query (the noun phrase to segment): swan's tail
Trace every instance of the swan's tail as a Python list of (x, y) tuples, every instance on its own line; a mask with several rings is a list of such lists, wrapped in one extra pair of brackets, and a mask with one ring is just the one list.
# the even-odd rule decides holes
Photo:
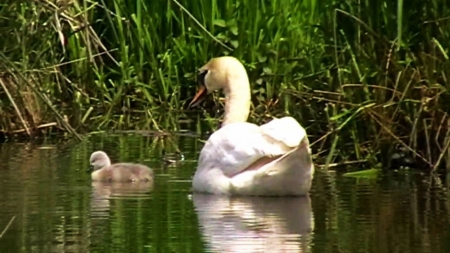
[(239, 195), (272, 195), (276, 196), (301, 195), (307, 195), (310, 190), (315, 168), (312, 159), (307, 136), (297, 147), (280, 157), (267, 162), (258, 168), (253, 168), (252, 170), (244, 171), (231, 179), (231, 185), (233, 193)]

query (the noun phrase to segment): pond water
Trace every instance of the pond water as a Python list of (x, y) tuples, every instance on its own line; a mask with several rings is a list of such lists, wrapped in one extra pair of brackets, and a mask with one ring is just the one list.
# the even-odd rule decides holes
[[(443, 179), (441, 185), (431, 184), (429, 177), (413, 173), (391, 173), (376, 180), (348, 178), (332, 171), (317, 171), (310, 196), (299, 198), (233, 198), (196, 194), (191, 193), (191, 179), (194, 173), (198, 154), (203, 144), (197, 137), (178, 135), (156, 137), (152, 136), (122, 134), (118, 135), (94, 135), (81, 142), (58, 140), (44, 140), (32, 143), (0, 143), (0, 252), (321, 252), (450, 252), (450, 206), (447, 180)], [(92, 184), (87, 170), (90, 152), (101, 149), (106, 151), (113, 161), (137, 161), (151, 166), (156, 173), (154, 185), (138, 184)], [(177, 150), (181, 151), (183, 156), (177, 155)]]

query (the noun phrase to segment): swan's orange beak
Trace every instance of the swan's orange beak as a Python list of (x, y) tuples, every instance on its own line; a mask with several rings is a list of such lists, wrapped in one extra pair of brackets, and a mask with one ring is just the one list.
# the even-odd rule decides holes
[(194, 107), (198, 105), (205, 99), (207, 94), (207, 90), (205, 86), (200, 84), (199, 89), (192, 101), (190, 102), (189, 107)]

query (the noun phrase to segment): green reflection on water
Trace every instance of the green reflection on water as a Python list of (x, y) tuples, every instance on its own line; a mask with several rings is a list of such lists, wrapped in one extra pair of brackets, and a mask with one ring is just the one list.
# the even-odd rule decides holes
[[(387, 175), (376, 181), (343, 177), (331, 172), (327, 173), (318, 171), (315, 177), (310, 201), (261, 198), (257, 199), (201, 197), (192, 196), (190, 180), (195, 170), (197, 155), (203, 144), (194, 137), (181, 136), (97, 135), (81, 143), (53, 140), (31, 144), (9, 143), (0, 145), (0, 233), (13, 216), (17, 217), (0, 240), (0, 252), (208, 252), (222, 249), (248, 251), (256, 250), (276, 252), (282, 248), (287, 252), (367, 252), (450, 252), (449, 221), (450, 217), (447, 181), (445, 177), (440, 184), (430, 184), (429, 178), (417, 174)], [(143, 163), (153, 168), (156, 176), (154, 185), (150, 187), (135, 185), (120, 186), (92, 184), (87, 169), (89, 156), (92, 151), (101, 149), (106, 151), (113, 161), (133, 161)], [(184, 160), (180, 162), (179, 150), (184, 156)]]

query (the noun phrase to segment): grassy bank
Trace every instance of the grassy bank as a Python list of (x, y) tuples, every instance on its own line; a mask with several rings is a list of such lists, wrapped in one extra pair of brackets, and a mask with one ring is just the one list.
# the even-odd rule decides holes
[(51, 126), (71, 133), (116, 128), (125, 129), (146, 127), (173, 130), (172, 124), (159, 124), (159, 119), (167, 121), (167, 110), (182, 110), (195, 91), (195, 70), (213, 56), (231, 54), (245, 63), (252, 81), (255, 107), (250, 121), (261, 123), (271, 116), (294, 115), (308, 130), (316, 153), (327, 163), (343, 160), (362, 160), (377, 161), (391, 152), (395, 143), (404, 146), (422, 163), (431, 167), (443, 160), (441, 154), (448, 143), (450, 100), (448, 76), (450, 71), (448, 56), (450, 35), (450, 4), (443, 0), (409, 2), (403, 7), (403, 1), (270, 1), (145, 1), (141, 0), (59, 1), (8, 1), (0, 7), (1, 40), (0, 63), (0, 127), (3, 132), (39, 133)]

